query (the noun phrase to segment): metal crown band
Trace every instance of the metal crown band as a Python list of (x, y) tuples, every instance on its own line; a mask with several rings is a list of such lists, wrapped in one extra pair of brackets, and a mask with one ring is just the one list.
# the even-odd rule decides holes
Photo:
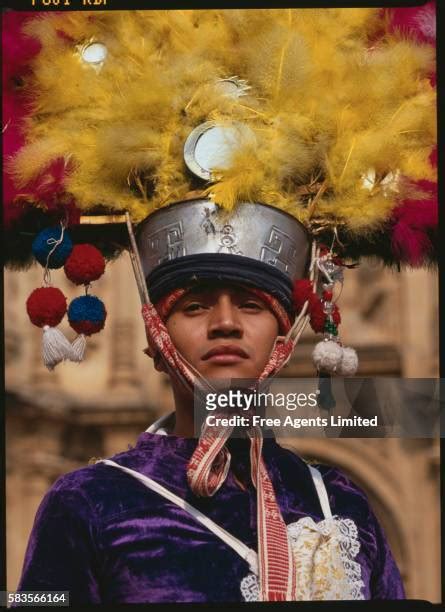
[(153, 213), (138, 227), (137, 241), (145, 279), (155, 267), (164, 262), (188, 255), (215, 253), (245, 256), (272, 266), (287, 275), (292, 282), (304, 276), (307, 263), (310, 239), (305, 227), (289, 214), (270, 206), (258, 203), (240, 203), (231, 214), (221, 210), (219, 206), (206, 198), (172, 204)]

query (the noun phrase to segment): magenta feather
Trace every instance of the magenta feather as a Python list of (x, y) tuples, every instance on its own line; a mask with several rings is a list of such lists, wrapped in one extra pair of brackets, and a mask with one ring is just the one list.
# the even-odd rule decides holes
[(410, 36), (415, 38), (420, 42), (424, 43), (435, 44), (436, 36), (436, 4), (435, 0), (431, 0), (421, 6), (411, 7), (405, 7), (390, 9), (390, 31), (398, 30)]
[(393, 227), (392, 231), (391, 242), (393, 253), (400, 262), (415, 267), (425, 265), (433, 253), (434, 247), (433, 241), (437, 231), (438, 222), (437, 184), (426, 181), (419, 181), (416, 185), (425, 192), (426, 200), (406, 200), (393, 211), (392, 218)]
[[(24, 34), (22, 28), (25, 22), (39, 17), (34, 13), (25, 12), (21, 13), (12, 11), (3, 14), (3, 70), (2, 74), (3, 84), (3, 154), (5, 161), (16, 153), (25, 143), (25, 139), (22, 129), (23, 121), (29, 113), (29, 102), (23, 95), (20, 85), (21, 79), (26, 78), (30, 72), (30, 61), (40, 52), (40, 42)], [(53, 162), (38, 176), (23, 188), (18, 191), (11, 176), (6, 172), (4, 173), (3, 192), (4, 209), (3, 216), (6, 229), (20, 219), (27, 209), (26, 202), (33, 202), (45, 207), (49, 210), (57, 209), (64, 191), (64, 180), (69, 170), (68, 166), (62, 158)], [(68, 204), (72, 209), (73, 203), (64, 201), (64, 207)]]
[[(2, 14), (2, 34), (3, 56), (2, 70), (3, 102), (2, 106), (3, 116), (3, 156), (5, 161), (22, 147), (24, 143), (24, 136), (21, 130), (21, 123), (28, 113), (27, 102), (20, 89), (20, 79), (26, 77), (29, 72), (29, 61), (40, 52), (40, 43), (22, 33), (22, 27), (25, 22), (36, 17), (36, 13), (11, 11)], [(16, 189), (11, 177), (5, 171), (3, 183), (4, 219), (6, 227), (14, 220), (19, 218), (23, 210), (13, 204), (16, 197)]]

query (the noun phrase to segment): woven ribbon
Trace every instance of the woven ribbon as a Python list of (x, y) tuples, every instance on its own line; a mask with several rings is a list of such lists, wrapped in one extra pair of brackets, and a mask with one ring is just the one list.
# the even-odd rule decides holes
[[(246, 432), (251, 442), (250, 451), (251, 473), (252, 481), (257, 491), (257, 519), (260, 596), (261, 601), (286, 601), (296, 600), (296, 575), (293, 558), (287, 534), (287, 529), (278, 505), (272, 483), (261, 455), (263, 439), (260, 428), (252, 428)], [(215, 427), (207, 427), (203, 431), (198, 444), (189, 462), (187, 469), (187, 478), (190, 486), (194, 493), (201, 496), (213, 496), (224, 482), (230, 466), (230, 453), (224, 445), (230, 435), (232, 428), (226, 428), (222, 431), (215, 431)]]

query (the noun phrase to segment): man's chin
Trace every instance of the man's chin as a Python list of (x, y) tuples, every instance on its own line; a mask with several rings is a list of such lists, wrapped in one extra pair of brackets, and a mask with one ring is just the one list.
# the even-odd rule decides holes
[(241, 367), (234, 365), (227, 365), (225, 366), (219, 365), (217, 366), (213, 366), (200, 370), (200, 372), (206, 379), (211, 380), (238, 379), (245, 379), (256, 380), (262, 372), (254, 371), (250, 368)]

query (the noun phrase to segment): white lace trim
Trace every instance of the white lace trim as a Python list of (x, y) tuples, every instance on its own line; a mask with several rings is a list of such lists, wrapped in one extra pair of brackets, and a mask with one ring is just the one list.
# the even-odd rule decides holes
[[(360, 600), (365, 598), (362, 592), (364, 585), (361, 573), (361, 566), (355, 559), (360, 550), (360, 544), (357, 527), (352, 519), (333, 516), (317, 523), (310, 517), (304, 517), (287, 526), (289, 538), (295, 555), (301, 588), (301, 599), (323, 599)], [(242, 581), (240, 585), (241, 593), (245, 601), (259, 601), (259, 588), (257, 576), (250, 572)], [(317, 567), (322, 570), (320, 574), (329, 576), (322, 585), (316, 577)], [(335, 567), (339, 556), (342, 568)], [(322, 540), (314, 538), (317, 534), (324, 536)], [(318, 584), (314, 590), (313, 583)], [(321, 550), (328, 545), (329, 549)], [(320, 556), (316, 557), (319, 550)]]
[(244, 601), (249, 602), (258, 601), (260, 593), (259, 592), (259, 585), (257, 577), (254, 573), (250, 573), (245, 576), (241, 582), (240, 587), (241, 593), (243, 597)]
[(325, 519), (317, 523), (310, 517), (304, 517), (298, 521), (288, 525), (288, 533), (294, 548), (296, 545), (305, 528), (318, 532), (324, 536), (332, 535), (334, 542), (338, 542), (341, 558), (350, 590), (350, 597), (347, 599), (364, 599), (361, 589), (365, 586), (361, 576), (361, 567), (359, 563), (354, 560), (360, 550), (360, 542), (358, 536), (358, 530), (356, 525), (352, 519), (334, 516), (331, 518)]
[(346, 519), (337, 519), (336, 523), (339, 529), (339, 544), (341, 553), (341, 557), (351, 589), (351, 599), (365, 599), (361, 589), (365, 586), (362, 579), (361, 570), (361, 565), (353, 559), (358, 555), (360, 548), (360, 542), (358, 536), (358, 531), (357, 527), (352, 519), (344, 518)]

